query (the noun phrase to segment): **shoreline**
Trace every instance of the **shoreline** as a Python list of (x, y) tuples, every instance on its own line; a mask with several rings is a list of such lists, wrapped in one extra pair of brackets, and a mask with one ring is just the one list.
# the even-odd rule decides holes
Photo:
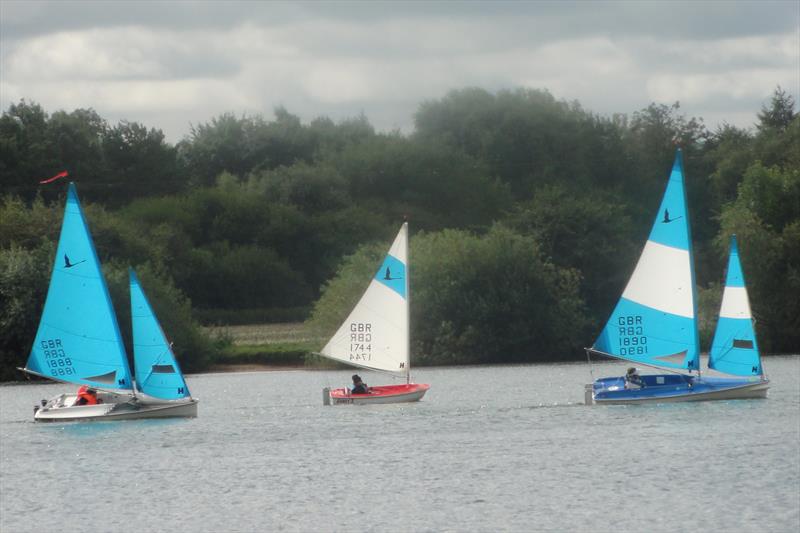
[[(187, 376), (209, 374), (218, 374), (233, 373), (295, 371), (301, 370), (308, 371), (341, 370), (336, 368), (323, 366), (315, 367), (301, 364), (293, 365), (288, 364), (276, 365), (257, 363), (243, 363), (241, 364), (216, 364), (203, 371), (198, 372), (186, 373)], [(472, 367), (513, 366), (525, 366), (543, 364), (587, 364), (586, 361), (574, 360), (570, 361), (564, 361), (517, 363), (511, 364), (507, 363), (466, 365), (443, 365), (419, 366), (416, 368), (449, 368)], [(52, 383), (52, 381), (45, 379), (30, 378), (23, 380), (0, 381), (0, 386), (10, 385)], [(622, 363), (622, 360), (599, 360), (592, 362), (592, 365), (598, 365)], [(800, 357), (800, 354), (761, 354), (768, 359), (772, 357)]]
[(185, 375), (197, 375), (219, 373), (252, 372), (267, 372), (278, 371), (301, 370), (318, 370), (315, 368), (307, 367), (303, 365), (274, 365), (258, 363), (244, 363), (242, 364), (221, 364), (213, 365), (206, 370), (194, 373), (188, 373)]

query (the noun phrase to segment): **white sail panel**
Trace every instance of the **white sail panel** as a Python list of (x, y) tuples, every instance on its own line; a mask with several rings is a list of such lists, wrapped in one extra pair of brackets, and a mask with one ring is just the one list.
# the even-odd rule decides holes
[(320, 352), (324, 356), (352, 365), (371, 369), (407, 374), (409, 370), (409, 332), (407, 258), (407, 224), (403, 224), (384, 261), (362, 297), (339, 329)]
[(405, 299), (379, 282), (373, 280), (364, 296), (339, 329), (322, 350), (322, 354), (330, 358), (354, 365), (379, 370), (402, 373), (408, 371), (408, 323), (405, 311)]
[(723, 295), (720, 313), (720, 317), (724, 318), (745, 319), (751, 319), (751, 313), (747, 291), (745, 287), (736, 287), (726, 286), (724, 290)]
[(690, 256), (688, 250), (671, 247), (648, 240), (639, 261), (623, 294), (624, 298), (657, 310), (689, 318), (694, 318), (693, 293)]

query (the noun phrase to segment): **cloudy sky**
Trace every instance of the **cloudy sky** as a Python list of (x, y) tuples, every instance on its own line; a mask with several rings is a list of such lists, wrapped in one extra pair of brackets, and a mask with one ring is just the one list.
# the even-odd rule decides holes
[(4, 109), (23, 98), (39, 103), (49, 112), (91, 107), (112, 123), (124, 118), (162, 129), (172, 143), (180, 139), (195, 125), (225, 112), (271, 115), (278, 104), (307, 121), (323, 114), (337, 120), (364, 113), (379, 130), (413, 131), (413, 114), (422, 100), (441, 98), (449, 89), (477, 86), (492, 90), (521, 87), (547, 89), (558, 99), (577, 100), (587, 109), (605, 115), (634, 112), (653, 102), (670, 104), (678, 100), (686, 115), (702, 117), (711, 129), (723, 121), (749, 128), (777, 85), (800, 97), (800, 0), (737, 1), (499, 2), (298, 2), (24, 1), (0, 0), (0, 106)]

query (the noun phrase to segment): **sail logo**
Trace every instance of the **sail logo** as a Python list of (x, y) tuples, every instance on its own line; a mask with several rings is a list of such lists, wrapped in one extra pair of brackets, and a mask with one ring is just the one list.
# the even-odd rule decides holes
[(387, 255), (376, 275), (374, 279), (381, 284), (405, 298), (406, 294), (406, 267), (403, 262), (391, 255)]
[(372, 339), (372, 323), (354, 322), (350, 324), (350, 352), (349, 357), (351, 361), (370, 361), (372, 358), (372, 349), (371, 345)]
[(65, 253), (64, 258), (65, 263), (64, 268), (68, 269), (78, 265), (86, 261), (85, 259), (82, 260), (75, 263), (71, 263), (69, 258), (67, 254), (66, 255)]
[(670, 217), (668, 209), (665, 209), (664, 213), (664, 217), (662, 221), (660, 222), (667, 224), (682, 218), (682, 216), (671, 218)]
[(392, 277), (390, 267), (386, 267), (385, 274), (383, 280), (387, 281), (404, 279), (401, 277)]
[(639, 315), (632, 315), (628, 316), (621, 316), (617, 318), (619, 339), (619, 354), (628, 356), (639, 355), (643, 355), (648, 352), (647, 341), (647, 337), (644, 331), (643, 318)]

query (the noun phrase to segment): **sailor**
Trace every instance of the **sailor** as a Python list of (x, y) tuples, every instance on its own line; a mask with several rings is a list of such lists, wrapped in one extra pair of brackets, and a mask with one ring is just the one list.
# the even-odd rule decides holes
[(351, 394), (369, 394), (369, 388), (362, 380), (357, 374), (352, 376), (353, 386), (351, 390)]
[(78, 397), (75, 405), (94, 405), (98, 403), (97, 393), (95, 389), (87, 387), (86, 385), (83, 385), (79, 388), (77, 393)]
[(629, 389), (635, 389), (642, 388), (645, 386), (644, 382), (635, 367), (630, 367), (627, 371), (625, 378), (625, 387)]

